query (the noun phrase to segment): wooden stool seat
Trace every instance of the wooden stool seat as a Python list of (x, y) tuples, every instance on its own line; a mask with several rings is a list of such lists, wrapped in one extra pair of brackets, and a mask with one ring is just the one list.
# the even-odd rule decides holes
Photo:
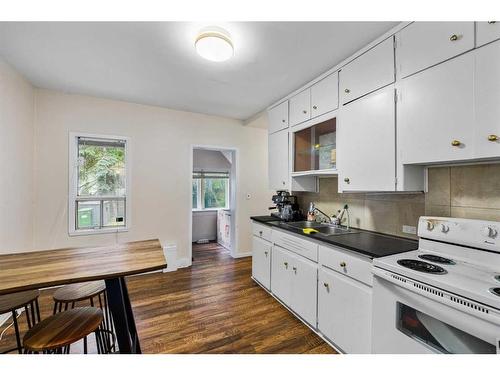
[(58, 289), (54, 294), (53, 298), (55, 302), (65, 303), (69, 303), (86, 300), (90, 299), (104, 292), (106, 288), (104, 281), (96, 281), (94, 282), (90, 282), (73, 284), (67, 285)]
[(25, 306), (36, 300), (39, 296), (39, 290), (31, 290), (28, 291), (10, 294), (0, 296), (0, 314), (6, 313), (11, 311)]
[(99, 308), (93, 307), (83, 307), (69, 310), (51, 316), (43, 320), (27, 332), (23, 341), (25, 350), (29, 352), (40, 352), (53, 351), (67, 346), (85, 338), (93, 332), (97, 331), (103, 320), (103, 313)]

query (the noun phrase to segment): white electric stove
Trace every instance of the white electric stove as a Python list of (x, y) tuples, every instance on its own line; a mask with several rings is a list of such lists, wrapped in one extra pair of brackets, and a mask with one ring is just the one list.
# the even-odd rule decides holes
[(500, 222), (434, 217), (421, 217), (418, 224), (419, 246), (418, 250), (375, 259), (373, 263), (374, 282), (373, 297), (373, 323), (372, 350), (377, 353), (500, 353)]

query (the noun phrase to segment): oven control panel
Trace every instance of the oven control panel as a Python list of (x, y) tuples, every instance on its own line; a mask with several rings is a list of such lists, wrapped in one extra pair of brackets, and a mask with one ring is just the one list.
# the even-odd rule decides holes
[(418, 236), (424, 238), (483, 249), (493, 251), (500, 252), (500, 222), (457, 218), (423, 216), (419, 218), (418, 229)]

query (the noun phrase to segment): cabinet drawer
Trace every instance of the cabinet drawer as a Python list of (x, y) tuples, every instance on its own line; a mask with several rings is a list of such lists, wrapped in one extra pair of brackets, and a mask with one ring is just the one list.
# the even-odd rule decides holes
[(474, 48), (474, 22), (414, 22), (397, 34), (397, 54), (396, 59), (400, 77), (402, 78), (458, 55)]
[(293, 126), (308, 120), (311, 118), (310, 109), (310, 89), (306, 89), (293, 97), (289, 101), (289, 118), (290, 126)]
[(255, 236), (263, 239), (269, 241), (271, 241), (272, 237), (271, 232), (272, 234), (272, 230), (270, 227), (260, 224), (253, 222), (252, 225), (252, 231)]
[(272, 239), (273, 243), (281, 247), (303, 256), (313, 261), (317, 262), (318, 258), (318, 245), (314, 242), (291, 235), (285, 233), (277, 230), (273, 230), (272, 233)]
[(334, 247), (319, 246), (319, 263), (324, 266), (371, 286), (373, 283), (373, 276), (371, 270), (372, 264), (371, 260), (352, 254), (347, 251)]
[(268, 111), (269, 133), (270, 134), (274, 133), (280, 130), (288, 128), (288, 100), (272, 108)]
[(500, 22), (494, 21), (487, 22), (476, 22), (476, 46), (478, 47), (495, 40), (500, 38)]
[(342, 104), (349, 102), (362, 96), (394, 82), (395, 81), (394, 62), (394, 55), (393, 36), (377, 45), (351, 62), (341, 69), (340, 74), (340, 92)]

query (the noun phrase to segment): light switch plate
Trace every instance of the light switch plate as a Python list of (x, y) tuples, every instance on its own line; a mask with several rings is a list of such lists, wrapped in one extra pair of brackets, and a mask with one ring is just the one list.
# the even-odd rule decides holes
[(409, 234), (413, 234), (415, 235), (417, 233), (416, 228), (417, 227), (413, 226), (403, 225), (402, 228), (403, 233)]

